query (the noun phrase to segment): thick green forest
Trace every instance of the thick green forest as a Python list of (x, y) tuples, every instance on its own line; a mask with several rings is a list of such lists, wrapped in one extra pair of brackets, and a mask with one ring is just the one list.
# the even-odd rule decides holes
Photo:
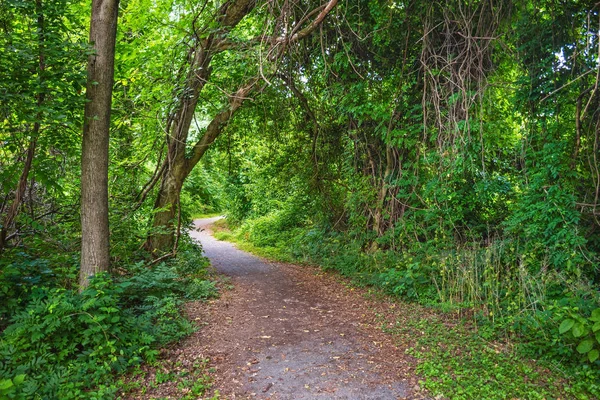
[[(600, 398), (600, 4), (592, 0), (462, 0), (431, 2), (418, 0), (294, 1), (120, 0), (117, 26), (110, 121), (107, 170), (95, 169), (97, 178), (87, 181), (86, 160), (101, 155), (103, 146), (82, 146), (86, 126), (101, 118), (86, 111), (101, 83), (87, 78), (86, 67), (101, 53), (89, 39), (91, 3), (72, 0), (0, 0), (0, 398), (115, 398), (120, 388), (115, 378), (144, 361), (156, 360), (159, 347), (186, 336), (193, 328), (180, 312), (183, 302), (216, 295), (201, 249), (187, 236), (194, 216), (223, 212), (231, 232), (220, 234), (269, 257), (335, 269), (361, 285), (372, 285), (393, 296), (460, 315), (480, 327), (486, 339), (516, 342), (519, 354), (553, 364), (574, 390), (566, 398)], [(86, 260), (81, 245), (103, 246), (85, 235), (85, 206), (105, 215), (110, 231), (109, 265)], [(82, 195), (82, 183), (107, 184), (108, 215)], [(84, 262), (95, 270), (82, 273)]]

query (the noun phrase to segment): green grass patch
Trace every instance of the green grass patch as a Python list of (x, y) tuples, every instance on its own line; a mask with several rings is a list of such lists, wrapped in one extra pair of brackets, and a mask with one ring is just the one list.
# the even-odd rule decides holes
[(532, 360), (520, 354), (517, 347), (507, 343), (485, 340), (477, 329), (464, 320), (451, 321), (444, 315), (421, 317), (415, 313), (406, 320), (398, 321), (393, 328), (384, 323), (383, 329), (398, 338), (402, 342), (408, 341), (414, 344), (407, 352), (418, 359), (417, 371), (424, 379), (421, 384), (434, 396), (441, 396), (452, 399), (562, 399), (569, 398), (580, 399), (595, 399), (600, 393), (596, 375), (590, 370), (588, 375), (584, 370), (565, 370), (562, 366), (545, 361)]
[(192, 220), (210, 218), (221, 216), (224, 214), (221, 212), (195, 212), (197, 213), (192, 213), (191, 218)]
[(217, 240), (226, 241), (233, 243), (240, 249), (255, 255), (276, 261), (285, 262), (291, 262), (295, 261), (291, 255), (281, 248), (273, 246), (257, 246), (246, 238), (244, 232), (235, 232), (231, 231), (226, 221), (227, 220), (219, 220), (213, 226), (214, 230), (213, 235)]

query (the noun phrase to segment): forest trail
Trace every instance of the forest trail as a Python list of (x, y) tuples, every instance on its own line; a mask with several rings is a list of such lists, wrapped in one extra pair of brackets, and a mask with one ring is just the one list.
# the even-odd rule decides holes
[(230, 277), (233, 289), (224, 291), (219, 298), (208, 306), (204, 303), (192, 303), (188, 309), (189, 317), (207, 324), (173, 351), (182, 360), (201, 356), (210, 359), (209, 365), (214, 368), (214, 387), (226, 399), (418, 399), (425, 397), (418, 386), (418, 380), (414, 373), (414, 361), (380, 329), (374, 305), (356, 290), (346, 286), (332, 274), (326, 274), (316, 268), (269, 262), (240, 250), (230, 243), (217, 240), (210, 235), (210, 227), (219, 217), (195, 221), (196, 231), (191, 233), (192, 237), (201, 242), (206, 255), (218, 272)]

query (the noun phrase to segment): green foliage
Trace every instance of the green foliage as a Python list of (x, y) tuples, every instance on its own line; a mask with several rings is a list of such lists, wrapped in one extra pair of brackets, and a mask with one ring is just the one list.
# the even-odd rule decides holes
[[(0, 337), (0, 382), (6, 398), (32, 398), (39, 395), (49, 397), (69, 398), (112, 397), (120, 388), (114, 376), (145, 360), (154, 360), (158, 353), (156, 347), (180, 339), (193, 331), (193, 325), (181, 315), (181, 305), (185, 300), (209, 298), (216, 295), (216, 288), (206, 278), (207, 261), (201, 255), (201, 250), (191, 244), (184, 243), (180, 256), (170, 264), (162, 263), (150, 268), (139, 263), (129, 268), (126, 276), (112, 278), (107, 275), (98, 275), (83, 292), (61, 288), (47, 269), (49, 262), (37, 259), (38, 264), (45, 267), (36, 271), (13, 268), (3, 271), (1, 288), (20, 294), (10, 308), (3, 310), (10, 323)], [(31, 282), (32, 276), (36, 283), (25, 287), (22, 282)], [(25, 266), (37, 265), (32, 261), (28, 261)]]
[(403, 269), (391, 268), (379, 275), (382, 286), (389, 287), (391, 292), (395, 295), (415, 300), (426, 296), (433, 297), (431, 291), (433, 289), (431, 285), (431, 280), (429, 275), (431, 272), (424, 268), (416, 262), (409, 262)]
[(418, 372), (427, 379), (421, 383), (434, 395), (441, 395), (454, 399), (466, 399), (479, 398), (494, 399), (517, 398), (537, 399), (552, 398), (579, 398), (584, 399), (598, 397), (600, 389), (597, 371), (589, 370), (587, 374), (576, 370), (569, 370), (568, 374), (574, 377), (569, 382), (563, 379), (565, 371), (559, 372), (552, 363), (534, 363), (525, 359), (511, 348), (510, 343), (486, 341), (484, 329), (477, 333), (473, 327), (463, 323), (456, 324), (447, 317), (440, 318), (429, 316), (426, 319), (411, 318), (397, 322), (395, 326), (383, 328), (395, 335), (404, 336), (409, 335), (415, 342), (410, 353), (419, 359)]
[[(35, 180), (52, 193), (62, 192), (66, 187), (72, 171), (64, 168), (64, 161), (78, 154), (78, 135), (83, 108), (82, 89), (85, 85), (85, 63), (87, 48), (80, 21), (83, 14), (74, 6), (74, 2), (69, 0), (43, 2), (6, 0), (0, 3), (0, 20), (2, 32), (0, 39), (0, 139), (3, 144), (0, 154), (0, 192), (3, 198), (15, 187), (23, 165), (21, 155), (31, 140), (37, 143), (32, 173)], [(38, 18), (38, 14), (43, 15), (43, 22)]]
[[(69, 287), (76, 277), (76, 265), (78, 260), (70, 254), (56, 254), (50, 257), (43, 258), (16, 249), (5, 253), (0, 263), (2, 270), (0, 274), (0, 292), (6, 300), (0, 304), (0, 328), (4, 328), (8, 323), (11, 315), (22, 310), (25, 304), (30, 300), (31, 296), (36, 296), (40, 287), (51, 288)], [(41, 248), (50, 250), (46, 246)]]
[(118, 306), (123, 289), (121, 285), (115, 286), (105, 277), (98, 277), (90, 288), (79, 294), (59, 289), (46, 291), (42, 290), (35, 294), (25, 309), (12, 318), (12, 324), (3, 332), (0, 350), (2, 357), (2, 368), (0, 375), (4, 378), (23, 373), (27, 378), (17, 394), (22, 397), (32, 397), (34, 393), (65, 398), (82, 397), (85, 389), (104, 383), (113, 371), (123, 371), (129, 366), (140, 362), (141, 358), (156, 355), (149, 347), (156, 338), (135, 327), (141, 322), (147, 325), (151, 321), (141, 321)]
[[(183, 230), (192, 214), (225, 211), (235, 233), (221, 233), (267, 255), (318, 263), (366, 284), (376, 284), (395, 296), (450, 309), (467, 310), (488, 337), (508, 337), (518, 343), (520, 353), (539, 359), (563, 360), (571, 380), (591, 381), (598, 366), (598, 299), (600, 239), (598, 216), (598, 135), (600, 100), (597, 89), (598, 10), (581, 1), (493, 2), (377, 2), (361, 0), (337, 5), (335, 18), (325, 19), (317, 37), (307, 37), (295, 51), (282, 53), (276, 75), (263, 68), (264, 52), (254, 40), (270, 30), (278, 36), (280, 25), (269, 25), (277, 7), (258, 7), (222, 40), (252, 45), (216, 53), (210, 58), (210, 84), (205, 85), (182, 152), (190, 152), (215, 113), (223, 110), (241, 83), (256, 75), (269, 82), (243, 105), (197, 167), (186, 178), (179, 200)], [(148, 268), (142, 244), (149, 234), (165, 228), (151, 226), (152, 208), (169, 151), (163, 144), (176, 106), (185, 95), (186, 66), (198, 54), (190, 50), (216, 32), (220, 3), (208, 3), (200, 11), (194, 2), (131, 0), (120, 5), (109, 167), (112, 277), (102, 276), (82, 294), (76, 291), (79, 233), (79, 145), (83, 110), (89, 5), (69, 0), (5, 0), (0, 2), (0, 218), (4, 220), (13, 198), (28, 146), (37, 145), (26, 191), (0, 261), (1, 331), (0, 396), (20, 398), (35, 390), (48, 397), (109, 397), (115, 389), (108, 378), (154, 354), (154, 346), (181, 338), (191, 327), (179, 314), (181, 301), (215, 295), (214, 285), (207, 280), (200, 252), (182, 237), (178, 260)], [(422, 371), (441, 378), (429, 387), (460, 398), (505, 396), (537, 397), (554, 393), (546, 387), (537, 394), (505, 368), (495, 368), (495, 363), (517, 364), (513, 356), (497, 356), (472, 348), (482, 361), (458, 367), (496, 370), (478, 393), (476, 378), (463, 389), (451, 389), (451, 376), (429, 362)], [(307, 22), (293, 12), (289, 16), (294, 31)], [(521, 374), (537, 373), (520, 365)]]
[(561, 182), (561, 178), (568, 178), (571, 174), (565, 162), (561, 165), (559, 157), (565, 153), (564, 144), (546, 144), (538, 160), (544, 167), (532, 167), (530, 183), (516, 199), (512, 207), (513, 211), (506, 223), (507, 231), (517, 237), (523, 242), (521, 251), (523, 260), (531, 270), (552, 268), (558, 271), (564, 271), (577, 276), (584, 272), (593, 273), (593, 267), (587, 260), (594, 257), (586, 248), (586, 240), (581, 230), (581, 215), (574, 206), (576, 201), (571, 181)]
[(558, 329), (559, 333), (563, 335), (569, 335), (569, 339), (577, 344), (575, 348), (577, 352), (583, 356), (583, 360), (593, 364), (599, 359), (600, 353), (600, 307), (592, 311), (590, 316), (584, 317), (576, 312), (576, 308), (569, 314), (569, 318), (563, 320)]

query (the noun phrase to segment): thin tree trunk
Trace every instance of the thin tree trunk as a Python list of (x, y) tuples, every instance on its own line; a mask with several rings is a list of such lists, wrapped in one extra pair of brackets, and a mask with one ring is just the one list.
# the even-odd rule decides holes
[[(2, 222), (2, 226), (0, 230), (0, 255), (6, 246), (8, 231), (12, 226), (18, 214), (26, 190), (29, 174), (31, 169), (41, 125), (42, 113), (38, 111), (29, 144), (23, 170), (16, 189), (14, 200), (9, 208), (5, 217)], [(42, 0), (36, 0), (36, 7), (38, 31), (38, 66), (40, 81), (39, 83), (41, 87), (44, 78), (45, 64), (45, 53), (44, 49), (45, 33), (43, 7)], [(37, 96), (37, 105), (39, 109), (44, 102), (45, 98), (44, 92), (40, 90), (40, 92)]]
[(109, 268), (109, 232), (108, 209), (108, 155), (111, 102), (114, 77), (114, 58), (119, 0), (92, 0), (92, 8), (90, 32), (90, 40), (95, 52), (88, 58), (88, 78), (86, 90), (87, 102), (85, 106), (82, 153), (81, 198), (81, 219), (82, 231), (81, 264), (79, 276), (80, 288), (88, 286), (90, 277)]
[(377, 234), (377, 238), (383, 236), (385, 232), (385, 221), (384, 212), (386, 208), (386, 198), (388, 194), (389, 185), (389, 181), (394, 171), (395, 165), (395, 159), (392, 147), (386, 144), (386, 167), (384, 175), (381, 181), (381, 185), (379, 189), (377, 200), (377, 204), (374, 219), (374, 228)]
[(174, 223), (176, 212), (176, 207), (179, 203), (179, 199), (184, 179), (187, 175), (184, 169), (180, 167), (165, 172), (154, 207), (156, 211), (153, 221), (153, 225), (154, 231), (150, 237), (146, 244), (147, 250), (154, 254), (158, 254), (161, 252), (172, 251), (174, 244), (174, 239), (173, 235), (174, 229)]
[[(149, 237), (145, 245), (146, 249), (156, 255), (166, 252), (172, 251), (175, 241), (174, 233), (176, 208), (179, 203), (180, 194), (185, 180), (213, 142), (221, 133), (249, 93), (253, 90), (257, 80), (253, 79), (248, 83), (241, 87), (232, 98), (228, 108), (216, 115), (208, 126), (202, 138), (195, 144), (191, 157), (186, 158), (182, 150), (176, 150), (169, 165), (163, 174), (159, 191), (154, 207), (156, 211), (153, 220), (154, 231)], [(187, 118), (182, 113), (181, 118)], [(172, 144), (175, 149), (178, 144)], [(193, 113), (193, 108), (188, 111)]]
[[(8, 232), (19, 212), (19, 210), (26, 188), (28, 178), (35, 152), (36, 140), (34, 137), (29, 145), (25, 162), (24, 167), (17, 186), (14, 199), (2, 223), (2, 227), (0, 230), (0, 253), (3, 251), (6, 245)], [(34, 129), (34, 134), (39, 132), (39, 123), (36, 121)]]

